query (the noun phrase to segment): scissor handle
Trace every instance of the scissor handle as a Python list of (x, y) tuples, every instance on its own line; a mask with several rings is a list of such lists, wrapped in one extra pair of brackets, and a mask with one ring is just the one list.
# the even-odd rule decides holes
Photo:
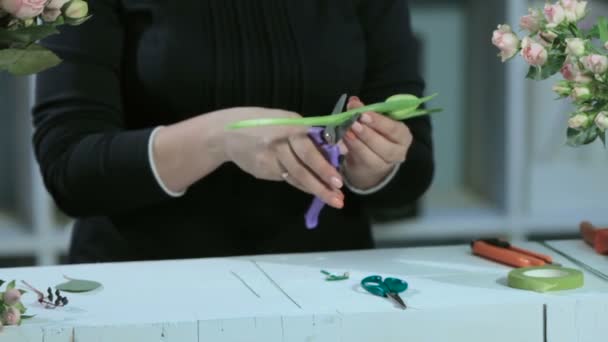
[(401, 279), (388, 277), (384, 279), (384, 283), (386, 287), (388, 287), (391, 293), (398, 293), (406, 291), (408, 287), (408, 283)]
[[(325, 131), (323, 127), (311, 127), (308, 132), (308, 134), (313, 141), (319, 146), (320, 146), (326, 158), (330, 163), (333, 166), (338, 170), (340, 163), (340, 151), (338, 145), (331, 145), (327, 143), (323, 135), (324, 135)], [(318, 197), (315, 197), (308, 210), (305, 215), (305, 224), (308, 229), (314, 229), (318, 224), (318, 219), (321, 211), (326, 204)]]
[(369, 276), (364, 278), (361, 282), (361, 286), (367, 291), (377, 296), (386, 297), (390, 291), (383, 281), (381, 276), (376, 275), (372, 275), (374, 276)]

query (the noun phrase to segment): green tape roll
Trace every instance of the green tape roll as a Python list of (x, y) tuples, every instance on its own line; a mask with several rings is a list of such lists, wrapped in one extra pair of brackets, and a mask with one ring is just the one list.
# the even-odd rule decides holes
[(555, 266), (540, 266), (538, 267), (533, 267), (517, 268), (508, 273), (508, 285), (513, 288), (541, 292), (567, 290), (583, 287), (584, 283), (583, 273), (579, 270)]

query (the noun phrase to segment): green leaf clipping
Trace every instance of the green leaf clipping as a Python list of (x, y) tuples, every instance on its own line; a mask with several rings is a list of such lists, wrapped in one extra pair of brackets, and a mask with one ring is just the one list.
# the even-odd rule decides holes
[(37, 315), (21, 315), (21, 319), (30, 319), (36, 316)]
[(5, 282), (5, 281), (0, 279), (0, 288)]
[(66, 292), (72, 292), (76, 293), (81, 292), (89, 292), (94, 290), (102, 286), (102, 284), (98, 282), (89, 280), (78, 279), (74, 279), (66, 277), (65, 278), (69, 280), (56, 286), (56, 289)]
[(325, 281), (337, 281), (349, 279), (349, 274), (350, 273), (346, 272), (342, 275), (335, 275), (330, 273), (330, 272), (323, 270), (321, 270), (321, 273), (326, 275)]
[(13, 280), (7, 284), (6, 289), (8, 290), (12, 289), (16, 287), (16, 282), (17, 281)]

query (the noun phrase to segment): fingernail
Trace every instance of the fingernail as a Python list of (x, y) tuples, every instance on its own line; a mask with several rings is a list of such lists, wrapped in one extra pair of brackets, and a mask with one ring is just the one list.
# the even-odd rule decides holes
[(345, 137), (350, 140), (352, 140), (356, 139), (356, 137), (354, 133), (350, 130), (349, 130), (345, 133)]
[(353, 123), (352, 128), (355, 132), (359, 133), (363, 130), (363, 126), (358, 122), (354, 122), (356, 123)]
[(356, 96), (352, 96), (351, 99), (352, 100), (359, 102), (361, 102), (359, 98), (359, 97)]
[(341, 188), (343, 185), (342, 181), (338, 178), (336, 177), (332, 177), (331, 180), (332, 185), (336, 187), (337, 188)]
[(344, 205), (344, 201), (341, 199), (337, 197), (333, 199), (333, 203), (335, 207), (340, 208), (342, 208)]
[(367, 113), (365, 113), (361, 115), (361, 121), (367, 124), (371, 123), (372, 121), (372, 116)]

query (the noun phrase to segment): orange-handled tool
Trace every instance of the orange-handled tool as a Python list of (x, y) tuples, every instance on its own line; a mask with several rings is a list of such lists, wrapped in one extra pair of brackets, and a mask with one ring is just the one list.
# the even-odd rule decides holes
[(608, 254), (608, 229), (597, 229), (594, 225), (587, 221), (585, 221), (580, 223), (580, 231), (582, 235), (585, 242), (594, 248), (597, 253), (604, 255)]
[(513, 246), (509, 243), (505, 241), (497, 239), (482, 239), (480, 240), (475, 240), (471, 243), (471, 247), (474, 254), (478, 255), (491, 260), (515, 267), (522, 267), (541, 266), (547, 264), (553, 264), (552, 258), (549, 256), (533, 252)]

